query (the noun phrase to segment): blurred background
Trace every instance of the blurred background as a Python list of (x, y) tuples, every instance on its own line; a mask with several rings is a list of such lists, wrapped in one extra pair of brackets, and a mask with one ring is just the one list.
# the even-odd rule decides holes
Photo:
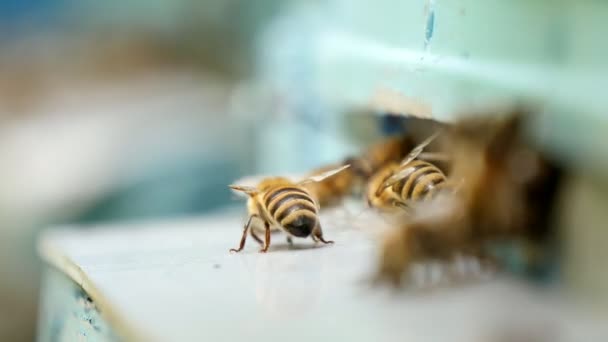
[[(546, 110), (537, 130), (540, 141), (565, 161), (584, 165), (571, 196), (587, 201), (572, 209), (592, 222), (576, 232), (582, 241), (573, 265), (582, 272), (576, 283), (589, 292), (605, 294), (606, 277), (599, 277), (587, 266), (602, 255), (599, 241), (605, 241), (605, 172), (608, 168), (603, 135), (607, 128), (606, 107), (608, 45), (605, 41), (608, 6), (600, 1), (583, 0), (543, 1), (409, 1), (381, 0), (370, 3), (341, 0), (227, 0), (121, 1), (0, 0), (0, 340), (29, 340), (34, 339), (40, 266), (35, 253), (36, 235), (45, 227), (67, 223), (90, 223), (198, 214), (235, 204), (225, 186), (244, 174), (296, 172), (341, 158), (377, 137), (394, 131), (395, 119), (381, 114), (398, 113), (450, 121), (462, 109), (523, 99), (541, 102)], [(578, 225), (576, 218), (563, 221)]]
[(254, 72), (256, 36), (286, 1), (254, 2), (234, 0), (208, 1), (93, 1), (9, 0), (0, 2), (0, 181), (0, 341), (33, 340), (35, 333), (40, 264), (35, 254), (36, 234), (46, 226), (71, 222), (94, 222), (164, 217), (200, 213), (229, 204), (231, 200), (226, 185), (239, 176), (253, 170), (253, 132), (246, 117), (232, 108), (240, 83)]

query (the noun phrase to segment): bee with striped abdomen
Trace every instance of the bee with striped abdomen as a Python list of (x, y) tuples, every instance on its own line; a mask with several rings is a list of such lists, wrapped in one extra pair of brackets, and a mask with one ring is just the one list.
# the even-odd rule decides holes
[(409, 209), (410, 203), (431, 198), (435, 195), (442, 189), (446, 188), (448, 183), (445, 174), (438, 167), (431, 163), (426, 161), (417, 159), (425, 148), (438, 134), (434, 134), (413, 149), (403, 161), (399, 164), (394, 162), (387, 165), (374, 174), (368, 182), (366, 191), (367, 203), (371, 207), (389, 211), (395, 208)]
[[(322, 181), (349, 167), (349, 164), (307, 178), (297, 183), (283, 177), (273, 177), (264, 179), (256, 186), (230, 185), (232, 189), (244, 193), (249, 196), (247, 204), (249, 216), (248, 220), (244, 227), (239, 247), (229, 251), (240, 252), (244, 247), (248, 233), (264, 247), (259, 252), (266, 252), (270, 245), (270, 234), (272, 229), (280, 229), (288, 234), (288, 242), (291, 242), (291, 237), (305, 238), (311, 236), (314, 241), (328, 244), (333, 242), (324, 239), (318, 213), (319, 207), (318, 203), (306, 188), (306, 184)], [(264, 240), (257, 236), (256, 232), (264, 231)]]

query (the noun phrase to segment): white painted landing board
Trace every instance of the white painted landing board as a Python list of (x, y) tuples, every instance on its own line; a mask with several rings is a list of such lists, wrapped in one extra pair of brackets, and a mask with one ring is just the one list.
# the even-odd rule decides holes
[[(67, 274), (87, 291), (116, 331), (129, 339), (173, 341), (471, 341), (488, 341), (493, 333), (518, 331), (538, 337), (549, 332), (548, 340), (595, 341), (607, 335), (593, 335), (595, 324), (563, 310), (563, 305), (520, 284), (505, 280), (495, 280), (472, 286), (415, 294), (411, 292), (398, 293), (368, 287), (362, 282), (374, 266), (376, 253), (374, 239), (362, 230), (325, 218), (325, 236), (336, 241), (334, 246), (288, 249), (283, 236), (273, 235), (274, 241), (269, 254), (259, 254), (256, 242), (251, 240), (240, 255), (227, 252), (239, 242), (244, 217), (242, 212), (229, 211), (202, 218), (78, 229), (57, 229), (45, 234), (38, 247), (44, 260)], [(298, 247), (310, 246), (313, 241), (295, 240)]]

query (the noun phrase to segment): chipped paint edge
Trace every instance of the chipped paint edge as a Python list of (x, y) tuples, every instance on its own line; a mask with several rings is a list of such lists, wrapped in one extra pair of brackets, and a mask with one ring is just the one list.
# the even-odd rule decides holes
[(54, 233), (45, 233), (39, 240), (37, 246), (37, 251), (42, 260), (59, 271), (64, 274), (85, 292), (95, 303), (98, 308), (100, 315), (106, 319), (108, 323), (116, 332), (119, 337), (127, 341), (150, 341), (154, 340), (150, 336), (146, 336), (143, 332), (133, 328), (134, 325), (127, 319), (116, 311), (113, 305), (97, 287), (81, 268), (70, 258), (61, 252), (52, 242)]

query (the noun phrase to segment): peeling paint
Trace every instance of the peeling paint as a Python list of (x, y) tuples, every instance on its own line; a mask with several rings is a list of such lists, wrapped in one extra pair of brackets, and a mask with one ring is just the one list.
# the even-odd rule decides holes
[(93, 341), (119, 341), (120, 339), (109, 324), (101, 314), (92, 298), (80, 287), (74, 282), (53, 268), (46, 268), (41, 301), (41, 313), (39, 319), (39, 328), (37, 340), (42, 341), (76, 341), (80, 340)]

